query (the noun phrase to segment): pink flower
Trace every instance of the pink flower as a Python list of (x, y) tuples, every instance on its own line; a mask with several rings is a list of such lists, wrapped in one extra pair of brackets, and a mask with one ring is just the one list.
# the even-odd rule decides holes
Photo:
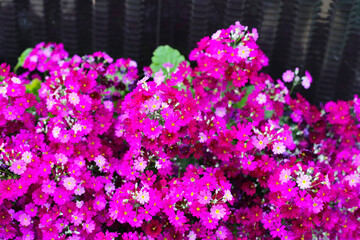
[(299, 176), (296, 181), (297, 181), (297, 183), (300, 189), (305, 189), (310, 188), (311, 184), (311, 183), (310, 179), (311, 180), (309, 176), (305, 174), (303, 174)]
[(302, 77), (302, 86), (306, 89), (310, 88), (310, 86), (312, 82), (312, 78), (309, 72), (307, 71), (305, 71), (305, 75), (306, 76)]
[(106, 160), (102, 155), (98, 155), (95, 159), (95, 162), (98, 167), (101, 168), (106, 164)]
[(273, 150), (274, 154), (281, 154), (285, 152), (285, 147), (283, 143), (281, 142), (275, 142), (273, 145)]
[(224, 192), (224, 196), (223, 197), (224, 201), (232, 201), (233, 199), (233, 197), (230, 191), (231, 190), (225, 190)]
[(259, 93), (257, 97), (256, 96), (256, 101), (261, 105), (265, 103), (266, 103), (267, 99), (265, 94), (263, 93)]
[(247, 59), (248, 58), (250, 54), (250, 50), (249, 47), (245, 46), (240, 44), (238, 47), (239, 51), (238, 49), (238, 56), (243, 59)]
[(4, 115), (6, 120), (10, 120), (11, 121), (16, 119), (17, 117), (17, 113), (18, 115), (16, 108), (17, 107), (12, 106), (8, 106), (8, 108), (4, 109), (3, 112)]
[(142, 204), (148, 203), (150, 198), (149, 193), (149, 192), (145, 190), (141, 190), (141, 191), (137, 193), (136, 200)]
[(287, 70), (287, 71), (283, 73), (282, 78), (284, 82), (292, 82), (295, 76), (294, 72), (290, 70)]
[(56, 182), (48, 179), (49, 180), (45, 180), (42, 185), (42, 190), (44, 193), (51, 194), (55, 192), (56, 188)]
[(143, 172), (146, 167), (147, 165), (147, 162), (143, 160), (145, 159), (142, 157), (140, 157), (134, 161), (134, 166), (135, 170)]
[(72, 92), (71, 94), (70, 92), (68, 99), (69, 97), (69, 102), (75, 106), (79, 104), (80, 100), (80, 99), (77, 93), (76, 92)]
[(24, 213), (20, 215), (18, 221), (19, 219), (19, 221), (22, 226), (26, 226), (30, 225), (31, 221), (31, 218), (28, 214)]
[(62, 164), (66, 164), (68, 160), (68, 158), (62, 153), (57, 153), (56, 152), (55, 157), (57, 161), (57, 163)]
[(253, 138), (252, 136), (252, 142), (255, 147), (259, 150), (263, 150), (267, 145), (269, 142), (268, 138), (262, 135), (258, 135), (256, 139), (255, 135)]
[(177, 228), (182, 226), (187, 222), (187, 218), (184, 216), (184, 212), (179, 210), (175, 214), (171, 214), (169, 218), (170, 223)]
[(22, 158), (21, 159), (26, 163), (30, 163), (32, 159), (32, 153), (28, 151), (26, 151), (22, 154)]
[(83, 213), (82, 213), (77, 210), (71, 215), (70, 222), (72, 223), (76, 226), (79, 226), (82, 222), (84, 218)]
[(162, 126), (158, 124), (158, 121), (153, 120), (146, 118), (143, 123), (144, 124), (143, 131), (146, 137), (153, 139), (158, 138), (162, 131)]
[(285, 183), (290, 180), (291, 174), (291, 170), (286, 168), (287, 169), (282, 169), (281, 174), (280, 172), (279, 180), (282, 182), (280, 183)]
[(66, 177), (63, 181), (63, 186), (68, 190), (73, 190), (75, 188), (76, 184), (76, 180), (72, 177)]
[(26, 169), (26, 163), (24, 161), (20, 160), (16, 160), (9, 169), (16, 174), (20, 175), (24, 173)]
[(160, 85), (165, 79), (165, 77), (162, 70), (160, 69), (159, 71), (154, 74), (154, 80), (157, 85)]
[(311, 206), (311, 210), (316, 214), (320, 212), (321, 212), (322, 208), (323, 210), (323, 205), (324, 205), (322, 200), (320, 198), (316, 197), (313, 200), (313, 202)]
[(202, 204), (206, 204), (210, 203), (211, 199), (212, 199), (212, 195), (210, 191), (206, 190), (202, 190), (204, 191), (201, 191), (198, 197), (198, 201)]
[(226, 210), (223, 206), (223, 205), (219, 204), (221, 205), (214, 205), (211, 209), (210, 213), (212, 218), (220, 220), (222, 218), (226, 215)]
[(83, 224), (83, 226), (85, 229), (87, 233), (92, 233), (95, 229), (95, 224), (93, 220), (89, 219), (86, 221), (87, 222)]
[(346, 175), (345, 180), (347, 180), (348, 181), (350, 186), (353, 187), (357, 185), (360, 181), (359, 175), (355, 173), (352, 174), (347, 176)]
[(226, 108), (224, 107), (218, 107), (217, 109), (216, 107), (215, 114), (216, 116), (220, 117), (224, 117), (226, 114)]

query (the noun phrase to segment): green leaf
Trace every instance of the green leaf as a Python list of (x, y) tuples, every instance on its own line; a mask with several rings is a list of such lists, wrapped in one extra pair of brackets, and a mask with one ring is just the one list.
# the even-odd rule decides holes
[(27, 48), (26, 50), (22, 52), (22, 53), (18, 59), (18, 63), (17, 64), (14, 68), (14, 69), (15, 74), (18, 68), (23, 66), (25, 60), (30, 53), (33, 49), (34, 48)]
[(265, 110), (265, 117), (266, 119), (270, 119), (272, 116), (274, 112), (274, 110), (268, 111), (269, 110)]
[(181, 55), (179, 51), (167, 45), (163, 45), (165, 46), (160, 46), (153, 52), (152, 63), (150, 67), (154, 73), (159, 71), (161, 68), (164, 72), (164, 74), (166, 74), (166, 70), (163, 66), (164, 63), (169, 63), (173, 64), (173, 66), (170, 70), (170, 74), (171, 73), (176, 70), (177, 66), (178, 67), (179, 63), (185, 60), (185, 56)]
[(38, 91), (41, 87), (41, 82), (40, 80), (36, 78), (37, 79), (33, 79), (29, 84), (25, 85), (26, 89), (27, 94), (28, 93), (31, 93), (35, 95), (36, 96), (38, 96)]
[(244, 96), (241, 100), (242, 101), (240, 101), (235, 104), (234, 105), (235, 108), (243, 108), (245, 105), (248, 99), (248, 97), (254, 89), (255, 87), (252, 85), (245, 87), (246, 88), (246, 92)]

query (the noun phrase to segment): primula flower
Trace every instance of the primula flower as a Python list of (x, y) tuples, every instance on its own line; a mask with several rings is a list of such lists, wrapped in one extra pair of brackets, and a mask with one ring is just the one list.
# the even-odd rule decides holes
[(306, 76), (302, 77), (302, 86), (306, 89), (310, 88), (310, 86), (312, 82), (312, 78), (309, 72), (307, 71), (305, 71), (305, 75)]
[(249, 57), (250, 53), (250, 49), (246, 46), (240, 44), (238, 47), (238, 56), (243, 59), (247, 59)]
[(142, 157), (140, 157), (134, 161), (134, 168), (138, 171), (142, 171), (140, 172), (144, 171), (145, 167), (146, 169), (147, 163), (148, 162), (144, 161), (144, 158)]
[(27, 151), (23, 153), (21, 159), (26, 163), (30, 163), (32, 159), (32, 153), (28, 151)]
[(211, 208), (210, 213), (212, 218), (216, 219), (220, 219), (219, 220), (225, 216), (226, 214), (226, 210), (223, 206), (223, 205), (219, 204), (221, 205), (215, 205)]
[(157, 85), (160, 85), (165, 79), (165, 77), (162, 70), (160, 69), (159, 71), (154, 74), (154, 80)]
[(261, 105), (266, 103), (267, 99), (265, 94), (263, 93), (259, 93), (257, 97), (256, 96), (256, 101)]
[(148, 203), (150, 198), (149, 192), (145, 190), (141, 190), (141, 191), (137, 193), (136, 200), (142, 204)]
[(19, 217), (19, 219), (18, 219), (20, 223), (22, 226), (26, 226), (30, 225), (31, 221), (31, 217), (27, 214), (26, 213), (22, 213)]
[(296, 180), (298, 185), (300, 189), (306, 189), (311, 187), (311, 180), (309, 176), (305, 174), (300, 174), (302, 175), (298, 176), (297, 180)]
[(70, 221), (70, 222), (74, 224), (75, 226), (79, 226), (82, 222), (84, 219), (83, 213), (79, 212), (81, 211), (76, 210), (76, 212), (75, 210), (71, 216)]
[(175, 213), (169, 216), (169, 220), (171, 224), (177, 228), (181, 227), (182, 226), (187, 222), (187, 218), (185, 217), (184, 212), (180, 210)]
[(24, 173), (26, 169), (26, 163), (24, 161), (20, 160), (16, 160), (9, 169), (16, 174), (20, 175)]
[(80, 196), (85, 193), (85, 188), (84, 187), (79, 185), (79, 186), (76, 187), (74, 191), (74, 193), (75, 195)]
[(51, 194), (55, 192), (56, 188), (56, 182), (48, 179), (49, 180), (45, 180), (42, 185), (42, 190), (44, 193)]
[(56, 153), (55, 156), (56, 160), (58, 164), (66, 164), (68, 160), (68, 158), (62, 153)]
[(95, 229), (95, 222), (93, 220), (89, 219), (83, 224), (83, 226), (85, 229), (87, 233), (92, 233)]
[(199, 195), (198, 197), (198, 201), (202, 204), (206, 204), (210, 203), (210, 202), (212, 199), (212, 195), (210, 191), (206, 190), (202, 190)]
[(280, 172), (279, 180), (282, 182), (280, 183), (285, 183), (290, 180), (291, 174), (291, 170), (286, 168), (287, 169), (282, 169), (281, 174)]
[(230, 191), (231, 190), (225, 190), (224, 192), (224, 196), (223, 197), (224, 201), (232, 201), (233, 199), (233, 197)]
[(287, 71), (283, 73), (282, 78), (284, 82), (292, 82), (295, 76), (294, 72), (290, 70), (287, 70)]
[(285, 152), (285, 147), (283, 143), (281, 142), (275, 142), (273, 145), (273, 149), (272, 149), (275, 155), (276, 154), (281, 154)]
[(143, 129), (145, 136), (149, 137), (149, 138), (153, 139), (158, 138), (162, 131), (162, 126), (158, 124), (158, 122), (154, 120), (148, 119), (148, 118), (142, 123), (144, 124)]
[(313, 203), (311, 205), (311, 210), (316, 214), (320, 212), (321, 212), (322, 208), (323, 210), (323, 205), (324, 205), (322, 200), (320, 198), (316, 197), (313, 199)]
[(68, 177), (64, 178), (63, 182), (63, 186), (68, 190), (73, 190), (75, 188), (76, 184), (76, 180), (72, 177)]
[(60, 134), (61, 130), (61, 128), (57, 126), (55, 126), (52, 131), (52, 134), (54, 138), (58, 138)]
[(218, 107), (217, 109), (216, 107), (215, 114), (216, 116), (220, 117), (224, 117), (226, 114), (226, 108), (224, 107)]
[(16, 107), (12, 106), (8, 106), (7, 108), (3, 110), (3, 114), (4, 114), (6, 120), (10, 120), (11, 121), (16, 119), (18, 114), (17, 111)]
[(262, 150), (266, 147), (269, 142), (269, 139), (266, 137), (262, 135), (258, 135), (258, 137), (252, 137), (252, 143), (258, 150)]
[(94, 160), (96, 164), (99, 168), (101, 168), (106, 164), (106, 160), (102, 155), (98, 155)]
[(72, 92), (71, 94), (70, 92), (68, 99), (69, 97), (69, 102), (75, 106), (79, 104), (80, 100), (80, 99), (76, 92)]
[(202, 132), (200, 132), (199, 135), (199, 142), (202, 143), (206, 142), (207, 140), (207, 136)]

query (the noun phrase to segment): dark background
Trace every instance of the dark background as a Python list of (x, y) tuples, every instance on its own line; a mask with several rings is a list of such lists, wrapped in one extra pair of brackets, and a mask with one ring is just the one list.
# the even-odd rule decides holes
[(301, 91), (309, 101), (317, 104), (331, 100), (352, 98), (354, 94), (360, 94), (360, 0), (0, 0), (0, 62), (6, 62), (15, 65), (22, 51), (42, 41), (63, 42), (67, 51), (71, 54), (83, 55), (97, 51), (104, 51), (114, 58), (131, 57), (142, 66), (150, 64), (152, 51), (159, 45), (167, 44), (180, 50), (183, 55), (187, 56), (191, 50), (202, 37), (212, 34), (218, 29), (226, 27), (238, 20), (244, 25), (257, 28), (260, 36), (258, 43), (270, 59), (270, 66), (263, 70), (269, 73), (275, 78), (281, 77), (281, 72), (299, 66), (301, 70), (309, 70), (315, 80), (309, 91)]

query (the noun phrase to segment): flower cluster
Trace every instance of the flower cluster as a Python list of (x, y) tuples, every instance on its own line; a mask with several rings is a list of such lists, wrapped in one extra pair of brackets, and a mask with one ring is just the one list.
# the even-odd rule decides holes
[[(38, 44), (26, 58), (23, 65), (24, 74), (15, 75), (7, 64), (0, 64), (0, 214), (0, 239), (192, 239), (252, 239), (258, 238), (303, 239), (360, 239), (359, 209), (360, 131), (360, 101), (356, 95), (353, 101), (328, 102), (321, 110), (307, 102), (300, 94), (292, 95), (292, 91), (301, 84), (307, 90), (313, 80), (308, 72), (301, 78), (299, 69), (288, 70), (277, 81), (259, 71), (269, 62), (257, 44), (258, 34), (237, 22), (228, 28), (219, 30), (210, 37), (203, 38), (189, 56), (195, 67), (184, 61), (174, 67), (173, 63), (165, 63), (160, 71), (144, 68), (144, 77), (140, 80), (136, 63), (128, 58), (115, 60), (100, 51), (83, 57), (68, 55), (61, 44)], [(42, 82), (34, 90), (33, 83)]]

